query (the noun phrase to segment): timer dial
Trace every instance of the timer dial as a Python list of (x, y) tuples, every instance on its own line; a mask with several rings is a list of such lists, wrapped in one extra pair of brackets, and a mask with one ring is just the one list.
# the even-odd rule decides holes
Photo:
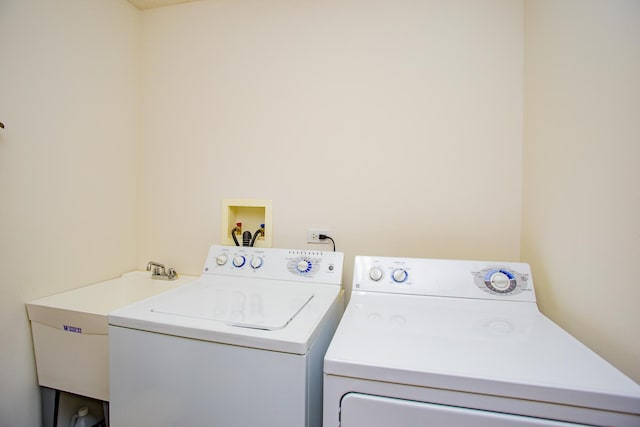
[(509, 271), (505, 269), (500, 269), (498, 270), (491, 270), (486, 273), (484, 278), (484, 282), (487, 288), (494, 292), (503, 293), (508, 293), (512, 291), (516, 288), (517, 283), (515, 275)]
[(298, 261), (297, 265), (296, 266), (297, 270), (301, 273), (308, 273), (312, 268), (312, 263), (308, 260), (303, 260), (305, 259)]
[(216, 257), (216, 263), (218, 266), (222, 266), (226, 264), (227, 260), (227, 255), (225, 254), (221, 254)]
[(490, 281), (491, 285), (496, 289), (503, 291), (509, 288), (510, 280), (508, 276), (502, 272), (498, 272), (491, 275)]

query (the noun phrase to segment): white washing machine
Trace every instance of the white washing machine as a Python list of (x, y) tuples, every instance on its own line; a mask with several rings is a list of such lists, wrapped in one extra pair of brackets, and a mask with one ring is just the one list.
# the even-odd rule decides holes
[(527, 264), (359, 256), (355, 259), (353, 289), (350, 301), (325, 357), (324, 368), (324, 427), (408, 427), (437, 425), (456, 426), (566, 426), (585, 425), (608, 426), (640, 426), (640, 387), (538, 311), (530, 269)]
[(215, 246), (210, 249), (201, 277), (196, 281), (113, 312), (109, 313), (110, 385), (110, 422), (114, 427), (148, 426), (208, 426), (237, 427), (270, 426), (287, 427), (320, 426), (322, 422), (322, 364), (324, 355), (344, 308), (341, 283), (343, 253), (285, 249)]

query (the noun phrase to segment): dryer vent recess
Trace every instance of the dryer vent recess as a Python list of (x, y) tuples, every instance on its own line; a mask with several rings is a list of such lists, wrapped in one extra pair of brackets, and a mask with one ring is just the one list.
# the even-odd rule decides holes
[(229, 246), (235, 246), (235, 242), (232, 235), (235, 229), (236, 238), (241, 246), (243, 243), (242, 234), (248, 231), (253, 238), (255, 234), (261, 228), (261, 224), (264, 224), (264, 236), (258, 236), (254, 242), (254, 247), (272, 247), (272, 237), (273, 233), (272, 224), (272, 203), (270, 200), (248, 199), (222, 199), (221, 226), (221, 244)]

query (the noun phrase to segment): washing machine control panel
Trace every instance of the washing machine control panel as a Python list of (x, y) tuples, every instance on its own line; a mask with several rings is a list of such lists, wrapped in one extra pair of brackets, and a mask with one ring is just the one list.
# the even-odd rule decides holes
[(358, 256), (355, 261), (354, 272), (353, 291), (361, 291), (378, 292), (485, 299), (495, 299), (536, 302), (529, 265), (523, 263), (452, 260)]
[(300, 280), (318, 283), (341, 284), (344, 254), (340, 252), (331, 252), (289, 249), (240, 247), (212, 245), (203, 270), (203, 276), (218, 275), (258, 278), (278, 280)]

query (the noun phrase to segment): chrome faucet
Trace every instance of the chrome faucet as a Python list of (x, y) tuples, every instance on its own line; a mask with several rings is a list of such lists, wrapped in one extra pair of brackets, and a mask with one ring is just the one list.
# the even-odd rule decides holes
[(151, 261), (147, 263), (146, 271), (152, 271), (152, 279), (161, 280), (174, 280), (178, 278), (177, 272), (172, 268), (165, 269), (165, 265)]

